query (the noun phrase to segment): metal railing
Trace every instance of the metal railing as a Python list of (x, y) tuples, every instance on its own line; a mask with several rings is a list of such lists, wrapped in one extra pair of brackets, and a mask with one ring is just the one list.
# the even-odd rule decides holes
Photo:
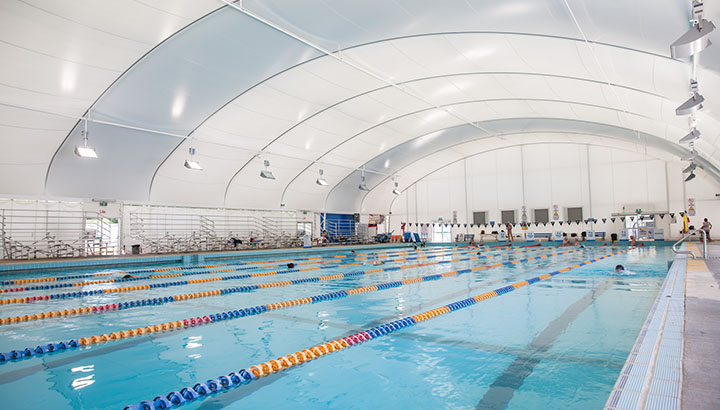
[(160, 253), (206, 251), (216, 251), (234, 249), (295, 247), (302, 246), (302, 238), (298, 231), (298, 221), (294, 214), (238, 214), (219, 212), (213, 214), (208, 210), (202, 213), (175, 213), (141, 208), (128, 213), (130, 238), (140, 244), (143, 253)]
[(690, 251), (682, 251), (678, 249), (678, 245), (687, 240), (691, 238), (693, 234), (699, 233), (701, 234), (703, 245), (703, 259), (707, 259), (708, 255), (707, 250), (707, 234), (703, 229), (698, 229), (691, 232), (686, 233), (680, 240), (673, 244), (672, 248), (675, 254), (684, 254), (691, 255), (693, 259), (698, 259), (694, 252)]
[(75, 257), (97, 255), (113, 255), (117, 253), (117, 244), (113, 242), (109, 220), (96, 212), (65, 210), (9, 209), (0, 209), (0, 259), (26, 259)]

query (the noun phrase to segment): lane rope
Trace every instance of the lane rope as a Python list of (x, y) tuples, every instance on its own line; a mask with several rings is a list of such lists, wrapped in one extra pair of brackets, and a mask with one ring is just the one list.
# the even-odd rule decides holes
[[(89, 290), (37, 296), (29, 296), (18, 298), (0, 299), (0, 305), (27, 303), (32, 303), (38, 301), (61, 299), (77, 298), (94, 295), (113, 293), (122, 293), (159, 288), (190, 285), (215, 281), (238, 280), (277, 275), (341, 267), (359, 266), (364, 264), (359, 263), (295, 269), (288, 269), (276, 271), (259, 272), (250, 274), (233, 275), (171, 282), (164, 282), (116, 288), (112, 288)], [(452, 255), (438, 254), (440, 255), (422, 256), (389, 260), (389, 262), (404, 262), (412, 260), (420, 260), (441, 258)], [(445, 263), (484, 258), (484, 255), (467, 259), (452, 259), (448, 261), (431, 262), (420, 266)], [(107, 283), (115, 283), (109, 279), (109, 281), (79, 282), (84, 285), (88, 285)], [(514, 253), (535, 252), (541, 248), (537, 248), (526, 251), (517, 251)], [(212, 273), (233, 271), (233, 269), (216, 270)], [(457, 253), (455, 256), (474, 253), (474, 251)], [(140, 279), (120, 279), (121, 282), (135, 281)], [(504, 255), (508, 253), (498, 253), (490, 256)], [(65, 287), (64, 283), (58, 287)], [(48, 287), (56, 285), (43, 285)], [(181, 273), (176, 276), (183, 276)]]
[(300, 305), (332, 300), (369, 292), (396, 288), (406, 285), (436, 280), (482, 270), (528, 262), (534, 260), (546, 259), (552, 256), (574, 253), (582, 250), (573, 250), (554, 254), (537, 256), (520, 260), (510, 261), (460, 270), (390, 282), (338, 291), (314, 296), (267, 304), (236, 310), (175, 321), (168, 322), (104, 334), (72, 339), (68, 343), (62, 342), (38, 346), (34, 348), (17, 349), (6, 353), (0, 353), (0, 363), (21, 360), (25, 358), (55, 352), (65, 351), (82, 346), (97, 344), (115, 340), (131, 338), (162, 331), (181, 330), (200, 325), (215, 323), (221, 321), (260, 314), (268, 311)]
[(300, 351), (230, 373), (190, 386), (136, 404), (126, 406), (124, 410), (159, 409), (167, 409), (180, 407), (184, 404), (196, 401), (213, 394), (219, 394), (266, 376), (295, 367), (326, 355), (346, 349), (427, 320), (433, 319), (495, 297), (503, 295), (522, 287), (531, 285), (559, 274), (605, 259), (625, 253), (630, 249), (603, 256), (569, 267), (532, 278), (503, 287), (472, 297), (451, 303), (444, 306), (377, 326), (345, 337), (322, 343)]

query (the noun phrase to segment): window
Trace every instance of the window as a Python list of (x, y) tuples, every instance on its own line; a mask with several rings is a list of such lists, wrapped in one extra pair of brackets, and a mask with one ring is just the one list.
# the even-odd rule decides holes
[(476, 225), (483, 225), (487, 223), (487, 214), (486, 210), (481, 212), (473, 212), (473, 223)]
[(447, 225), (447, 226), (443, 223), (438, 223), (433, 228), (433, 242), (452, 242), (451, 226)]
[(504, 210), (502, 211), (501, 212), (501, 220), (503, 224), (511, 223), (512, 224), (516, 223), (515, 220), (515, 210)]
[(548, 209), (534, 209), (534, 222), (539, 223), (545, 223), (549, 222), (549, 213)]
[(570, 207), (572, 208), (567, 208), (567, 221), (584, 221), (583, 216), (582, 207)]

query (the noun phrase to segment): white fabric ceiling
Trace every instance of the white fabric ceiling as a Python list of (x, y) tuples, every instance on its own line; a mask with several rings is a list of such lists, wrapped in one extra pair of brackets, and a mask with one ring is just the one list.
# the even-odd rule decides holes
[[(676, 142), (689, 131), (687, 117), (677, 117), (673, 110), (688, 97), (690, 62), (669, 59), (669, 44), (689, 28), (690, 1), (643, 0), (630, 3), (551, 0), (513, 1), (459, 0), (432, 2), (412, 0), (380, 1), (242, 1), (248, 11), (296, 36), (291, 36), (217, 0), (117, 0), (109, 3), (86, 0), (9, 0), (0, 3), (0, 144), (0, 193), (8, 195), (116, 199), (171, 204), (267, 208), (385, 211), (392, 197), (390, 176), (397, 174), (404, 187), (426, 174), (463, 156), (523, 143), (590, 142), (616, 147), (660, 151), (672, 162), (687, 150)], [(697, 120), (703, 137), (695, 144), (706, 173), (720, 179), (720, 106), (720, 46), (710, 47), (701, 54), (698, 78), (706, 103)], [(82, 140), (78, 118), (88, 114), (90, 140), (101, 159), (85, 160), (73, 155), (74, 146)], [(205, 171), (191, 171), (182, 166), (191, 143)], [(276, 181), (259, 178), (263, 159), (269, 159)], [(706, 3), (706, 17), (720, 23), (718, 5)], [(363, 166), (371, 193), (357, 190)], [(330, 187), (314, 184), (321, 168)], [(330, 57), (298, 39), (337, 53)]]

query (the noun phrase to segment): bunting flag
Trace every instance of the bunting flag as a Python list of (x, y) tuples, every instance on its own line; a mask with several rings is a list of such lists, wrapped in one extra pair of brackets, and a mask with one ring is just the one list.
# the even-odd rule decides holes
[(490, 226), (493, 227), (494, 227), (494, 222), (490, 222)]
[(603, 223), (606, 223), (607, 218), (603, 218), (601, 219)]
[(679, 214), (681, 217), (684, 216), (684, 212), (680, 212)]
[(579, 225), (581, 221), (580, 220), (576, 220), (575, 222), (578, 226)]
[(547, 224), (547, 222), (543, 222), (543, 226), (546, 226)]
[(659, 215), (661, 219), (664, 219), (665, 214), (661, 214)]
[(555, 222), (553, 221), (551, 222), (550, 222), (553, 227), (555, 224)]
[(621, 222), (625, 222), (625, 217), (620, 217)]
[(538, 226), (538, 222), (536, 222), (533, 224), (537, 227)]
[(467, 227), (467, 224), (464, 224), (464, 227)]
[(486, 223), (482, 225), (484, 226), (482, 227), (486, 227), (489, 225)]
[(616, 220), (617, 219), (613, 217), (609, 219), (611, 219), (611, 223), (612, 221), (614, 223)]
[(629, 218), (632, 223), (635, 219), (635, 217), (631, 216)]
[(672, 218), (674, 218), (675, 213), (674, 215), (674, 213), (669, 213), (669, 216)]
[(563, 221), (560, 221), (558, 222), (561, 227), (563, 225)]

